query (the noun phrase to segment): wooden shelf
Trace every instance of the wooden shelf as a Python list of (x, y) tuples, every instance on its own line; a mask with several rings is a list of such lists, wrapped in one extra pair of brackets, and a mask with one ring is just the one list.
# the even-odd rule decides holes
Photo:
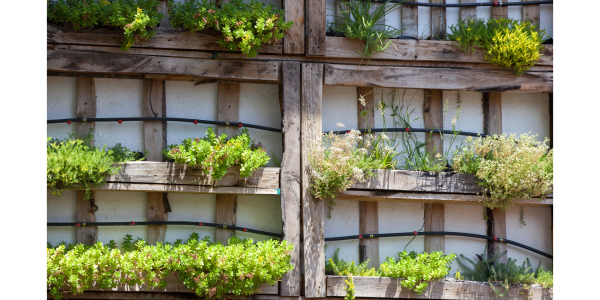
[[(239, 167), (231, 167), (220, 181), (214, 181), (209, 174), (203, 173), (200, 167), (184, 164), (165, 162), (130, 162), (121, 164), (121, 169), (117, 174), (105, 177), (107, 183), (91, 190), (102, 191), (123, 191), (156, 192), (194, 193), (217, 194), (245, 194), (280, 195), (279, 182), (280, 168), (265, 167), (259, 168), (248, 178), (240, 178)], [(82, 189), (78, 186), (73, 189)]]
[[(353, 277), (356, 297), (383, 298), (440, 299), (479, 299), (483, 300), (500, 299), (535, 299), (546, 300), (553, 299), (553, 289), (543, 288), (539, 285), (532, 285), (530, 289), (526, 290), (519, 286), (510, 286), (508, 297), (500, 298), (493, 293), (488, 283), (471, 281), (458, 281), (454, 279), (447, 278), (428, 282), (428, 286), (422, 295), (401, 286), (401, 279), (395, 279), (387, 277)], [(346, 295), (345, 286), (345, 281), (349, 277), (341, 276), (327, 276), (327, 297), (342, 297)], [(529, 296), (533, 291), (533, 296)]]

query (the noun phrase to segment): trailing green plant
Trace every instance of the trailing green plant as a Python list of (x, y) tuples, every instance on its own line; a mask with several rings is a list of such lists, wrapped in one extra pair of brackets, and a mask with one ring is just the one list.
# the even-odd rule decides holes
[(255, 57), (263, 44), (273, 44), (284, 37), (284, 32), (294, 24), (290, 21), (286, 22), (283, 19), (284, 14), (282, 10), (270, 5), (265, 5), (261, 2), (253, 0), (246, 2), (239, 0), (231, 0), (218, 6), (215, 2), (206, 0), (192, 0), (176, 3), (169, 1), (171, 26), (184, 28), (193, 32), (208, 29), (212, 29), (220, 31), (224, 37), (218, 40), (218, 44), (230, 50), (238, 50), (250, 58)]
[(513, 70), (514, 75), (520, 76), (538, 61), (542, 54), (540, 53), (544, 48), (542, 44), (545, 38), (545, 30), (540, 30), (538, 23), (533, 25), (528, 21), (522, 21), (510, 19), (488, 19), (490, 20), (478, 19), (475, 20), (468, 18), (459, 20), (457, 24), (449, 27), (450, 32), (447, 36), (448, 41), (449, 40), (458, 42), (458, 47), (467, 53), (472, 53), (475, 46), (485, 49), (485, 59), (494, 65)]
[(186, 243), (164, 244), (159, 243), (155, 246), (150, 246), (140, 239), (131, 246), (131, 235), (128, 241), (130, 247), (122, 252), (118, 249), (98, 242), (94, 246), (61, 244), (55, 248), (47, 248), (47, 286), (53, 298), (62, 299), (62, 290), (69, 290), (75, 294), (81, 294), (96, 282), (97, 286), (103, 289), (116, 287), (123, 284), (147, 284), (149, 288), (157, 287), (165, 288), (167, 284), (165, 278), (171, 272), (176, 272), (180, 281), (198, 296), (209, 298), (222, 298), (224, 294), (231, 293), (237, 295), (252, 295), (261, 283), (275, 284), (285, 273), (293, 268), (290, 262), (290, 252), (293, 246), (286, 241), (267, 240), (255, 243), (250, 239), (242, 240), (232, 236), (227, 246), (217, 243), (211, 243), (208, 236), (201, 240), (195, 232)]
[(115, 174), (122, 168), (113, 164), (143, 159), (138, 156), (138, 153), (123, 147), (120, 143), (113, 147), (91, 147), (92, 134), (90, 133), (82, 139), (73, 139), (73, 134), (67, 139), (63, 141), (55, 140), (48, 136), (47, 143), (47, 185), (53, 189), (52, 195), (60, 196), (62, 192), (77, 184), (86, 190), (85, 199), (89, 199), (91, 195), (91, 188), (101, 185), (105, 183), (105, 176)]
[[(500, 297), (503, 297), (507, 295), (510, 285), (515, 284), (522, 284), (524, 289), (528, 289), (531, 284), (539, 284), (546, 288), (553, 286), (553, 277), (552, 272), (543, 271), (540, 260), (535, 271), (532, 268), (529, 258), (524, 261), (521, 266), (516, 265), (516, 259), (508, 258), (507, 263), (502, 263), (498, 260), (508, 252), (505, 251), (501, 253), (498, 246), (496, 253), (492, 257), (488, 258), (487, 249), (486, 245), (482, 254), (477, 256), (477, 263), (461, 254), (460, 256), (465, 262), (461, 261), (461, 259), (457, 258), (458, 263), (463, 270), (463, 273), (466, 278), (471, 280), (487, 282), (494, 293)], [(492, 283), (499, 283), (504, 290), (495, 287)], [(467, 266), (466, 262), (470, 263), (472, 267)]]
[(553, 150), (546, 145), (548, 138), (542, 142), (536, 141), (536, 135), (521, 134), (517, 139), (515, 134), (508, 135), (504, 134), (477, 138), (467, 137), (466, 146), (458, 149), (454, 152), (453, 167), (455, 171), (460, 172), (474, 174), (481, 180), (478, 184), (484, 188), (481, 196), (483, 205), (491, 209), (500, 208), (503, 212), (514, 204), (514, 199), (539, 197), (540, 201), (546, 197), (552, 192), (553, 182)]
[(339, 258), (339, 253), (340, 249), (338, 247), (334, 253), (334, 257), (327, 260), (325, 268), (328, 274), (334, 274), (340, 276), (367, 276), (378, 277), (379, 273), (374, 268), (368, 269), (367, 265), (369, 260), (363, 262), (356, 266), (354, 261), (350, 262), (347, 262)]
[(371, 57), (373, 51), (378, 52), (382, 52), (388, 47), (393, 44), (390, 38), (400, 35), (403, 31), (394, 28), (385, 24), (385, 16), (400, 7), (401, 3), (395, 3), (391, 4), (389, 0), (384, 3), (380, 3), (377, 5), (369, 0), (365, 1), (357, 0), (339, 1), (339, 10), (338, 21), (333, 23), (331, 27), (336, 31), (344, 33), (345, 37), (353, 39), (359, 39), (365, 42), (365, 48), (363, 52), (357, 51), (364, 57)]
[(209, 127), (204, 138), (186, 139), (179, 145), (169, 145), (167, 149), (163, 150), (163, 155), (177, 163), (183, 163), (201, 166), (204, 173), (209, 174), (209, 172), (214, 180), (220, 180), (226, 173), (229, 168), (233, 166), (240, 166), (240, 177), (248, 177), (258, 168), (266, 164), (270, 159), (260, 143), (256, 144), (251, 139), (248, 133), (248, 129), (244, 128), (239, 134), (228, 139), (225, 133), (217, 137), (212, 128)]
[(72, 24), (75, 30), (82, 28), (98, 26), (116, 27), (124, 31), (124, 40), (121, 44), (121, 50), (126, 51), (136, 42), (149, 39), (156, 33), (150, 29), (158, 25), (163, 16), (157, 9), (160, 4), (158, 0), (102, 0), (98, 1), (90, 0), (49, 0), (47, 4), (47, 17), (49, 21), (57, 23), (65, 23)]

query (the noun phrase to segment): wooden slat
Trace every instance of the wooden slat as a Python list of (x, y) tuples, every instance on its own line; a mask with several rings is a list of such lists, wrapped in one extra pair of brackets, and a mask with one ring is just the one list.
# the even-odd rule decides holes
[[(93, 78), (76, 78), (76, 109), (77, 117), (83, 117), (92, 118), (96, 117), (96, 100), (95, 83)], [(85, 191), (77, 191), (77, 202), (76, 206), (77, 216), (76, 215), (77, 222), (95, 222), (95, 211), (97, 207), (95, 205), (95, 192), (92, 192), (91, 199), (84, 200), (85, 195)], [(88, 226), (84, 227), (78, 227), (76, 231), (76, 241), (81, 244), (92, 245), (96, 243), (97, 239), (98, 230), (96, 226)], [(81, 138), (90, 133), (90, 128), (95, 128), (95, 122), (87, 122), (85, 123), (77, 123), (76, 128), (76, 137)], [(93, 139), (90, 145), (94, 145)]]
[(305, 26), (304, 1), (300, 0), (283, 0), (282, 2), (285, 15), (285, 21), (293, 21), (294, 25), (284, 33), (283, 48), (283, 53), (290, 54), (303, 54), (305, 49), (304, 42), (304, 36), (305, 38), (304, 30)]
[(158, 8), (159, 12), (163, 14), (163, 17), (160, 22), (159, 27), (171, 27), (169, 21), (170, 23), (170, 19), (168, 7), (168, 0), (160, 0), (160, 3)]
[[(493, 6), (491, 9), (492, 19), (508, 18), (508, 7), (506, 6)], [(498, 2), (496, 1), (490, 1), (493, 2)]]
[[(538, 4), (534, 5), (523, 5), (522, 8), (522, 18), (524, 21), (528, 21), (532, 23), (533, 24), (540, 24), (540, 6), (541, 5)], [(524, 2), (529, 2), (534, 1), (536, 0), (521, 0)]]
[(401, 5), (401, 28), (404, 29), (403, 35), (412, 37), (417, 38), (419, 37), (418, 28), (418, 7), (414, 5)]
[(311, 142), (316, 139), (320, 139), (322, 135), (322, 96), (323, 74), (323, 64), (302, 64), (302, 97), (301, 130), (302, 140), (301, 144), (303, 156), (301, 160), (302, 174), (302, 204), (304, 244), (304, 267), (305, 297), (326, 297), (324, 240), (324, 201), (316, 198), (309, 190), (310, 175), (310, 165), (306, 156)]
[(307, 34), (308, 38), (306, 42), (307, 49), (306, 54), (309, 56), (321, 56), (326, 54), (326, 0), (306, 0), (307, 12)]
[[(264, 188), (242, 187), (223, 187), (201, 186), (186, 185), (164, 184), (142, 183), (107, 183), (91, 189), (95, 191), (120, 191), (143, 192), (157, 192), (180, 193), (214, 194), (228, 194), (251, 195), (280, 195), (280, 188)], [(76, 185), (70, 189), (77, 190), (82, 189), (80, 186)]]
[[(526, 290), (519, 286), (514, 286), (510, 287), (508, 297), (501, 298), (494, 294), (487, 282), (463, 281), (456, 281), (455, 279), (447, 278), (441, 280), (429, 281), (427, 289), (420, 295), (416, 292), (408, 289), (401, 286), (402, 279), (395, 279), (387, 277), (360, 277), (354, 276), (353, 280), (355, 287), (355, 297), (387, 298), (434, 299), (479, 299), (483, 300), (500, 299), (533, 299), (540, 300), (552, 299), (553, 289), (543, 289), (541, 285), (532, 285), (530, 289)], [(327, 296), (341, 297), (346, 295), (345, 286), (345, 281), (349, 277), (341, 276), (327, 276)], [(500, 285), (496, 284), (499, 289)], [(533, 291), (533, 295), (529, 294)]]
[[(240, 83), (230, 83), (218, 82), (218, 108), (217, 121), (233, 122), (230, 126), (218, 126), (217, 131), (217, 135), (225, 134), (229, 137), (235, 136), (239, 131), (239, 127), (234, 122), (239, 120)], [(216, 200), (216, 224), (225, 224), (229, 226), (236, 226), (237, 195), (217, 195)], [(215, 240), (226, 245), (229, 239), (235, 235), (235, 231), (224, 229), (216, 229)]]
[(284, 275), (280, 285), (280, 296), (300, 296), (301, 291), (300, 266), (301, 249), (300, 236), (301, 227), (300, 216), (300, 188), (301, 172), (300, 161), (301, 133), (300, 129), (301, 125), (300, 115), (301, 111), (301, 64), (297, 62), (282, 62), (282, 74), (283, 112), (282, 117), (283, 139), (283, 154), (281, 166), (281, 198), (283, 231), (284, 239), (293, 245), (290, 262), (295, 268)]
[[(463, 20), (468, 18), (475, 19), (477, 18), (477, 8), (475, 7), (461, 7), (460, 10), (460, 19), (464, 19)], [(478, 1), (476, 0), (460, 0), (460, 3), (463, 4), (471, 3), (475, 3)]]
[[(399, 60), (428, 61), (461, 62), (470, 63), (480, 63), (489, 64), (484, 57), (484, 49), (476, 47), (473, 48), (473, 53), (467, 53), (455, 46), (456, 42), (449, 41), (409, 40), (396, 39), (392, 41), (396, 47), (392, 46), (379, 53), (373, 53), (370, 59)], [(356, 50), (364, 50), (364, 43), (360, 40), (341, 37), (326, 37), (327, 43), (327, 48), (326, 57), (337, 58), (361, 58), (360, 54)], [(544, 45), (545, 49), (541, 51), (542, 55), (536, 65), (553, 65), (553, 49), (552, 45)]]
[[(431, 27), (431, 40), (440, 39), (444, 39), (446, 35), (446, 7), (430, 7)], [(441, 4), (445, 4), (447, 0), (430, 0), (430, 3)]]
[[(218, 51), (228, 51), (228, 49), (220, 46), (217, 41), (223, 37), (220, 32), (212, 30), (204, 30), (194, 33), (182, 28), (175, 28), (157, 27), (153, 29), (157, 32), (151, 39), (137, 42), (132, 45), (132, 48), (147, 48), (170, 49), (193, 50)], [(120, 46), (122, 39), (122, 30), (114, 30), (103, 28), (83, 28), (76, 31), (59, 25), (49, 23), (47, 26), (47, 44), (73, 44), (86, 45), (109, 46)], [(263, 44), (258, 52), (265, 53), (283, 53), (283, 43), (281, 40), (273, 44)]]
[(489, 71), (431, 68), (415, 68), (362, 66), (325, 64), (325, 74), (324, 85), (368, 86), (423, 89), (464, 90), (472, 91), (499, 90), (510, 88), (519, 88), (509, 91), (514, 92), (551, 92), (553, 87), (552, 73), (538, 73), (528, 72), (520, 76), (514, 76), (511, 72), (490, 70)]
[(553, 93), (549, 93), (549, 140), (550, 138), (549, 144), (550, 148), (553, 148)]
[(428, 172), (401, 170), (379, 170), (372, 170), (376, 176), (363, 183), (357, 183), (351, 186), (350, 189), (384, 190), (407, 191), (430, 192), (458, 193), (461, 194), (474, 194), (479, 193), (483, 190), (476, 182), (476, 178), (473, 174), (444, 172)]
[(279, 82), (279, 75), (280, 63), (276, 62), (242, 61), (223, 61), (183, 58), (136, 55), (115, 55), (104, 53), (81, 53), (70, 51), (49, 50), (47, 57), (47, 71), (54, 71), (100, 73), (150, 74), (195, 76), (242, 80), (261, 80)]

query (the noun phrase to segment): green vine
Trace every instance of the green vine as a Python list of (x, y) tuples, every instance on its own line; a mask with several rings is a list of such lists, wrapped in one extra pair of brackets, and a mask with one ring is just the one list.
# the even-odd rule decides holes
[(57, 23), (65, 23), (72, 24), (74, 29), (93, 27), (98, 25), (123, 29), (124, 33), (124, 40), (121, 44), (121, 50), (126, 51), (136, 42), (149, 39), (156, 33), (150, 29), (158, 25), (163, 16), (157, 9), (160, 4), (158, 0), (103, 0), (99, 1), (89, 0), (49, 0), (47, 6), (47, 17), (49, 21)]
[(116, 287), (123, 284), (134, 285), (147, 284), (149, 288), (157, 287), (165, 288), (167, 284), (165, 278), (170, 272), (174, 272), (182, 283), (200, 297), (213, 298), (222, 298), (225, 294), (250, 295), (256, 292), (259, 284), (266, 283), (273, 285), (288, 271), (293, 269), (289, 254), (293, 246), (285, 241), (270, 240), (253, 243), (251, 239), (241, 240), (233, 236), (226, 247), (220, 243), (210, 243), (209, 238), (200, 239), (195, 232), (186, 243), (177, 242), (173, 245), (168, 243), (149, 246), (141, 239), (132, 244), (130, 234), (124, 239), (128, 244), (126, 249), (124, 241), (124, 253), (117, 249), (113, 240), (109, 246), (98, 242), (94, 246), (61, 244), (55, 248), (49, 247), (47, 251), (47, 286), (54, 299), (62, 299), (62, 290), (69, 290), (75, 294), (82, 294), (96, 282), (98, 287), (103, 289)]
[(294, 24), (290, 21), (286, 22), (282, 19), (284, 14), (281, 9), (253, 0), (245, 3), (241, 0), (231, 0), (226, 3), (221, 3), (220, 7), (214, 2), (206, 0), (190, 0), (185, 2), (175, 3), (171, 0), (169, 2), (171, 21), (171, 26), (184, 28), (193, 32), (208, 29), (219, 30), (223, 36), (218, 42), (221, 46), (233, 51), (238, 50), (250, 58), (255, 57), (263, 44), (273, 44), (284, 37), (284, 32)]

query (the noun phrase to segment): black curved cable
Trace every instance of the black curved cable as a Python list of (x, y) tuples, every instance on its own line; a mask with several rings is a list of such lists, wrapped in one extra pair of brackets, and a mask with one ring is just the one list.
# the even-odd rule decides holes
[[(88, 122), (115, 122), (138, 121), (164, 121), (185, 122), (206, 124), (228, 126), (235, 126), (259, 129), (269, 131), (282, 133), (282, 129), (263, 126), (239, 122), (233, 122), (215, 121), (196, 119), (185, 118), (167, 117), (128, 117), (126, 118), (86, 118), (85, 121)], [(70, 124), (70, 122), (84, 122), (84, 118), (67, 118), (65, 119), (59, 119), (47, 120), (47, 124), (64, 123)]]
[[(546, 1), (517, 2), (506, 2), (500, 1), (480, 3), (449, 4), (429, 3), (416, 2), (397, 0), (392, 0), (391, 3), (401, 3), (407, 5), (421, 6), (432, 7), (466, 7), (489, 6), (496, 6), (500, 7), (505, 6), (519, 6), (530, 5), (549, 4), (553, 4), (553, 1), (548, 0)], [(387, 1), (385, 0), (373, 0), (373, 2), (384, 3)]]
[[(451, 130), (430, 129), (420, 128), (374, 128), (369, 130), (374, 133), (379, 132), (419, 132), (430, 133), (430, 132), (437, 133), (451, 134), (455, 133)], [(465, 132), (461, 131), (456, 133), (459, 135), (468, 136), (476, 136), (487, 137), (488, 135), (486, 134), (470, 132)], [(350, 131), (346, 130), (344, 131), (333, 131), (334, 134), (344, 134)], [(365, 129), (358, 130), (362, 133), (366, 133), (369, 131)], [(324, 133), (328, 133), (328, 131), (324, 131)]]
[(46, 226), (74, 226), (78, 227), (93, 226), (126, 226), (149, 225), (187, 225), (212, 227), (216, 228), (229, 229), (239, 231), (254, 233), (273, 237), (282, 238), (282, 234), (271, 233), (269, 232), (258, 230), (242, 227), (211, 223), (202, 222), (180, 221), (139, 221), (141, 222), (133, 221), (129, 222), (125, 221), (125, 222), (64, 222), (48, 222)]
[(356, 235), (337, 237), (325, 238), (324, 241), (336, 241), (356, 239), (367, 238), (371, 238), (371, 235), (373, 238), (388, 237), (408, 236), (421, 235), (445, 235), (460, 236), (476, 238), (484, 239), (489, 240), (494, 240), (499, 242), (503, 242), (514, 245), (552, 259), (553, 259), (553, 256), (542, 251), (536, 249), (517, 242), (511, 240), (477, 234), (457, 232), (432, 231), (430, 232), (407, 232), (395, 233), (373, 234)]

